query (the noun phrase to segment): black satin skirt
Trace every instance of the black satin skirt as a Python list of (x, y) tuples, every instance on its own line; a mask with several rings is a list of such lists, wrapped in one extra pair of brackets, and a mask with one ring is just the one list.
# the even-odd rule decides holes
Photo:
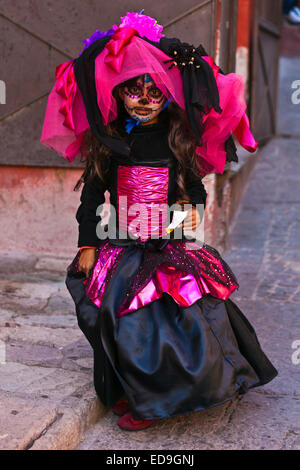
[(230, 299), (223, 301), (208, 294), (188, 307), (180, 307), (168, 294), (137, 310), (117, 318), (116, 313), (123, 299), (123, 295), (139, 254), (129, 247), (123, 256), (106, 289), (100, 309), (85, 295), (84, 274), (67, 272), (66, 285), (75, 303), (78, 325), (90, 343), (94, 352), (94, 385), (97, 394), (104, 405), (112, 406), (122, 397), (127, 397), (132, 416), (136, 419), (161, 419), (209, 408), (220, 404), (255, 387), (263, 385), (272, 380), (278, 373), (275, 368), (262, 350), (254, 329), (235, 303)]

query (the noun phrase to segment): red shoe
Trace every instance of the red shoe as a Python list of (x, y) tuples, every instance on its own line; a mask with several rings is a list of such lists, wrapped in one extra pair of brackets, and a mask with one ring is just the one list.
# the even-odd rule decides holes
[(122, 429), (132, 431), (141, 430), (146, 428), (153, 424), (154, 422), (158, 421), (157, 419), (153, 420), (136, 420), (131, 416), (130, 412), (125, 413), (122, 417), (118, 419), (117, 423)]
[(112, 409), (113, 413), (119, 416), (123, 416), (129, 409), (128, 401), (124, 399), (120, 399), (114, 406)]

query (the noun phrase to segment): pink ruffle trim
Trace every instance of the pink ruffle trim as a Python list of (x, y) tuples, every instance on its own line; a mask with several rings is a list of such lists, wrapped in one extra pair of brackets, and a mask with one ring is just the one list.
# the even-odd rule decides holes
[(197, 279), (191, 274), (181, 271), (177, 271), (174, 267), (162, 265), (157, 270), (152, 279), (140, 292), (136, 294), (130, 305), (126, 308), (122, 308), (117, 312), (117, 316), (120, 317), (126, 314), (134, 311), (160, 298), (166, 293), (170, 295), (180, 307), (188, 307), (205, 295), (210, 294), (216, 297), (224, 300), (228, 298), (231, 294), (239, 286), (235, 285), (228, 287), (218, 284), (214, 280), (204, 279), (202, 276)]
[[(219, 274), (220, 280), (229, 279), (226, 285), (222, 282), (218, 282), (211, 277), (199, 275), (197, 278), (191, 274), (178, 270), (171, 266), (164, 264), (160, 265), (153, 274), (152, 278), (143, 289), (136, 293), (129, 305), (126, 305), (126, 299), (117, 313), (118, 318), (132, 312), (162, 297), (164, 293), (169, 294), (180, 307), (188, 307), (205, 295), (210, 294), (225, 301), (238, 287), (237, 283), (233, 282), (230, 273), (227, 273), (219, 260), (215, 258), (203, 248), (189, 251), (194, 259), (195, 263), (203, 257), (211, 260), (212, 269)], [(90, 279), (83, 282), (86, 284), (86, 295), (100, 308), (106, 287), (118, 264), (124, 251), (124, 248), (116, 247), (107, 241), (100, 248), (98, 258), (94, 267), (93, 273)], [(191, 247), (193, 242), (189, 242)]]
[(213, 69), (219, 92), (220, 99), (221, 115), (212, 109), (203, 117), (204, 129), (202, 136), (202, 145), (197, 147), (196, 152), (201, 158), (203, 163), (202, 166), (206, 173), (214, 172), (219, 173), (223, 173), (226, 160), (225, 143), (232, 133), (235, 135), (241, 145), (249, 152), (255, 152), (258, 145), (253, 136), (250, 129), (249, 120), (245, 112), (247, 107), (244, 96), (244, 80), (242, 76), (236, 73), (232, 73), (225, 75), (219, 73), (219, 67), (214, 64), (211, 57), (202, 57), (209, 63)]

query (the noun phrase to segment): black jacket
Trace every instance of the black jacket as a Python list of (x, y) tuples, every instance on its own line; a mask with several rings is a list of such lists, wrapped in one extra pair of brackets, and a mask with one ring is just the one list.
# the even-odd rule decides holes
[[(96, 232), (96, 227), (100, 220), (100, 216), (96, 215), (97, 207), (105, 202), (105, 198), (104, 194), (107, 189), (110, 194), (110, 203), (117, 207), (117, 171), (118, 165), (164, 166), (169, 166), (169, 179), (168, 204), (170, 205), (176, 202), (177, 184), (177, 177), (176, 173), (178, 165), (175, 157), (168, 144), (168, 115), (165, 111), (160, 114), (158, 123), (146, 126), (136, 126), (127, 137), (131, 147), (131, 153), (129, 158), (125, 162), (125, 157), (116, 155), (112, 155), (109, 175), (109, 179), (106, 185), (96, 176), (92, 182), (85, 182), (80, 199), (81, 203), (77, 211), (76, 216), (79, 226), (79, 230), (78, 247), (85, 246), (98, 246), (99, 242)], [(207, 194), (202, 181), (187, 173), (185, 180), (185, 188), (191, 204), (203, 204), (205, 207)]]

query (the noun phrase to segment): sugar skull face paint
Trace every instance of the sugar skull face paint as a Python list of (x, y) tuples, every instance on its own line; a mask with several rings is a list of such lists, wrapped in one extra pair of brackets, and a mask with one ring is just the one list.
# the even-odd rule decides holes
[(121, 96), (124, 101), (125, 108), (129, 115), (134, 119), (143, 122), (149, 122), (155, 119), (160, 112), (166, 101), (166, 98), (161, 91), (156, 85), (149, 74), (146, 74), (129, 80), (121, 90)]

